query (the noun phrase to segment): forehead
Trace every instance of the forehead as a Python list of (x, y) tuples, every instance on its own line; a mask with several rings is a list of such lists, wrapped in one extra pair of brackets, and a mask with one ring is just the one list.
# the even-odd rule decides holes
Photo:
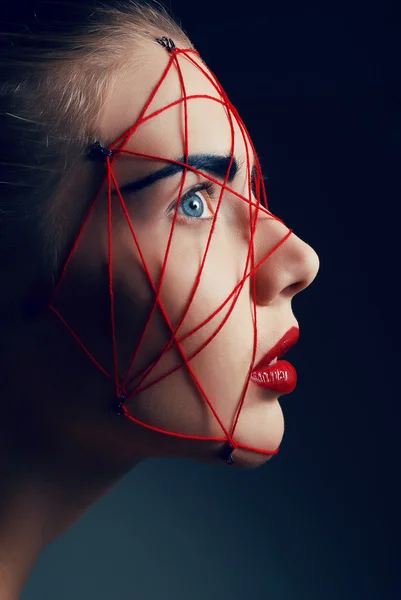
[[(152, 117), (141, 123), (124, 149), (169, 159), (177, 159), (185, 154), (185, 125), (188, 132), (188, 154), (203, 153), (230, 154), (234, 129), (234, 153), (239, 159), (246, 155), (246, 147), (251, 155), (249, 142), (242, 132), (233, 114), (222, 103), (222, 97), (208, 77), (214, 77), (196, 54), (190, 53), (193, 63), (182, 53), (177, 56), (179, 68), (173, 64), (146, 112), (144, 117)], [(101, 116), (100, 131), (108, 139), (114, 140), (136, 123), (145, 105), (161, 78), (172, 56), (162, 46), (148, 42), (141, 64), (118, 75), (112, 90), (106, 102)], [(142, 164), (142, 171), (153, 170), (155, 161), (135, 158), (135, 163)], [(187, 103), (181, 102), (153, 116), (152, 114), (175, 102), (184, 98), (184, 87)], [(123, 156), (123, 160), (132, 162), (132, 157)], [(192, 96), (209, 96), (206, 98), (189, 98)]]

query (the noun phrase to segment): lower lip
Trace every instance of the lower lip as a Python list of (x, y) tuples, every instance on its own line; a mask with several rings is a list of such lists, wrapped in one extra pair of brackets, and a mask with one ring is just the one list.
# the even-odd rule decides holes
[(251, 373), (251, 380), (262, 388), (270, 390), (276, 391), (282, 394), (286, 394), (290, 393), (295, 389), (297, 382), (297, 373), (292, 364), (284, 360), (278, 360), (276, 363), (268, 367), (256, 369)]

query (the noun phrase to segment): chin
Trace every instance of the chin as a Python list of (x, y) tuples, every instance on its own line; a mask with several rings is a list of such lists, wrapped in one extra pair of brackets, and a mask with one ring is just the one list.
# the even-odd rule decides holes
[(265, 464), (271, 460), (275, 455), (268, 455), (255, 452), (238, 448), (233, 454), (234, 462), (232, 466), (241, 469), (255, 469)]
[[(264, 453), (246, 449), (239, 447), (234, 451), (232, 455), (234, 462), (230, 465), (218, 455), (222, 448), (222, 443), (219, 446), (219, 451), (215, 451), (207, 456), (196, 456), (192, 455), (192, 459), (215, 464), (225, 468), (248, 469), (255, 469), (262, 466), (271, 460), (277, 454), (264, 454)], [(271, 437), (268, 443), (256, 445), (253, 445), (254, 447), (267, 450), (268, 449), (277, 449), (281, 442), (283, 435), (276, 431), (276, 435)], [(276, 444), (272, 443), (272, 438), (275, 438)], [(245, 445), (251, 446), (250, 443)]]
[[(270, 401), (268, 405), (264, 404), (258, 404), (244, 412), (242, 423), (240, 418), (234, 438), (238, 444), (264, 451), (274, 451), (281, 446), (284, 435), (284, 418), (282, 410), (278, 400)], [(265, 464), (277, 454), (265, 454), (253, 450), (249, 450), (239, 447), (233, 453), (234, 462), (233, 466), (240, 468), (256, 468)]]
[(230, 465), (227, 464), (225, 460), (217, 456), (209, 457), (186, 457), (191, 458), (196, 461), (211, 463), (217, 466), (233, 469), (255, 469), (262, 466), (268, 462), (275, 455), (267, 455), (239, 448), (234, 451), (233, 456), (234, 462)]
[[(155, 455), (167, 458), (179, 458), (192, 461), (212, 464), (226, 468), (254, 469), (263, 465), (271, 460), (277, 454), (266, 454), (262, 452), (274, 451), (280, 446), (284, 433), (284, 420), (282, 411), (279, 402), (271, 402), (268, 406), (259, 404), (245, 410), (241, 416), (234, 434), (234, 439), (237, 444), (257, 449), (251, 450), (239, 447), (234, 450), (233, 455), (234, 462), (230, 465), (219, 455), (226, 444), (222, 441), (208, 441), (204, 440), (169, 438)], [(220, 431), (216, 428), (203, 434), (213, 436), (219, 435)]]

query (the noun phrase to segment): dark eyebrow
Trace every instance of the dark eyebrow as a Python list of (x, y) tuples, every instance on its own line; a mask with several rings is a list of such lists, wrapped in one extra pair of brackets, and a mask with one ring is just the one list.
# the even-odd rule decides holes
[[(198, 170), (210, 173), (224, 180), (226, 176), (230, 163), (231, 158), (230, 155), (226, 156), (211, 154), (195, 154), (188, 157), (187, 165)], [(151, 185), (160, 180), (174, 175), (184, 170), (184, 165), (171, 163), (165, 167), (138, 180), (124, 185), (120, 187), (120, 193), (137, 192)], [(231, 183), (235, 177), (239, 169), (238, 162), (234, 156), (227, 182)], [(185, 157), (176, 162), (184, 163)], [(117, 190), (113, 190), (111, 194), (117, 194)]]

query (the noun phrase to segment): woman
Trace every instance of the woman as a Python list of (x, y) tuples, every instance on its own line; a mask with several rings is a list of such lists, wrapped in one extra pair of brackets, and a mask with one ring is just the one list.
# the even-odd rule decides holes
[(295, 389), (296, 371), (286, 360), (268, 367), (297, 341), (300, 329), (291, 309), (291, 299), (313, 281), (320, 265), (316, 252), (269, 212), (259, 162), (247, 130), (219, 83), (186, 36), (161, 7), (129, 2), (49, 2), (42, 0), (10, 17), (2, 32), (2, 148), (1, 243), (2, 257), (2, 374), (0, 556), (2, 598), (18, 598), (39, 553), (137, 463), (149, 457), (183, 457), (241, 467), (260, 466), (277, 452), (285, 430), (278, 397)]

